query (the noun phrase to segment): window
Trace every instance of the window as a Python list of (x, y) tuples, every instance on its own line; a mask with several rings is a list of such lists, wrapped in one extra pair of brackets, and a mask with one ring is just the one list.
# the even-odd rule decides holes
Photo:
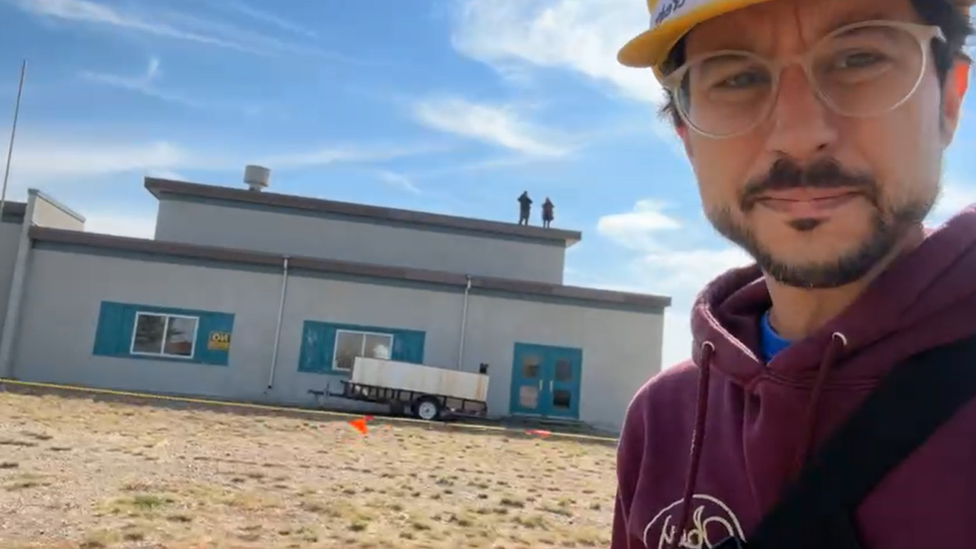
[(385, 326), (324, 322), (306, 319), (303, 324), (297, 369), (300, 372), (330, 375), (349, 375), (356, 356), (373, 357), (379, 359), (393, 360), (417, 364), (422, 364), (424, 360), (426, 332)]
[(197, 317), (139, 312), (136, 315), (130, 352), (136, 355), (156, 355), (164, 357), (181, 358), (193, 358), (199, 320)]
[(385, 334), (340, 330), (336, 331), (336, 341), (333, 362), (333, 370), (351, 371), (356, 357), (384, 359), (390, 359), (393, 343), (393, 336)]

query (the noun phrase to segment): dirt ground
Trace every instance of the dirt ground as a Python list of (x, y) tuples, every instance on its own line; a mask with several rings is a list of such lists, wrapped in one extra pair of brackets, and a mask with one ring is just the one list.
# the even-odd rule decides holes
[(77, 398), (0, 393), (0, 548), (142, 548), (193, 549), (216, 548), (446, 548), (591, 547), (607, 545), (612, 517), (614, 481), (614, 446), (563, 438), (504, 434), (373, 420), (365, 437), (348, 424), (348, 418), (323, 417), (316, 421), (290, 417), (159, 407)]

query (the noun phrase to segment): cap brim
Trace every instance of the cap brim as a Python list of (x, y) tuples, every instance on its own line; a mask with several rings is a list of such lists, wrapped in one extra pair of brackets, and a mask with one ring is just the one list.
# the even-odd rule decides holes
[[(635, 68), (653, 68), (656, 75), (660, 78), (660, 66), (666, 59), (670, 51), (679, 40), (696, 26), (713, 18), (757, 4), (774, 0), (714, 0), (672, 19), (668, 19), (661, 25), (643, 32), (629, 41), (618, 51), (617, 60), (623, 66)], [(952, 0), (960, 9), (967, 11), (975, 4), (976, 0)]]
[(643, 32), (629, 41), (618, 52), (617, 61), (624, 66), (635, 68), (654, 68), (657, 73), (660, 64), (663, 63), (671, 49), (682, 37), (699, 24), (719, 16), (756, 4), (772, 1), (773, 0), (714, 0), (679, 16), (667, 20), (659, 26)]
[(634, 68), (644, 68), (651, 67), (660, 63), (655, 53), (662, 48), (657, 44), (661, 41), (659, 38), (659, 29), (653, 29), (643, 32), (629, 41), (618, 51), (617, 60), (623, 66)]

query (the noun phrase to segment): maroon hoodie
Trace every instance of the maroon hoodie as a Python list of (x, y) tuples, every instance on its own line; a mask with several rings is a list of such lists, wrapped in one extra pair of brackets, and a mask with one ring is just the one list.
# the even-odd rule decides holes
[[(759, 318), (770, 306), (770, 297), (757, 267), (732, 270), (711, 283), (697, 299), (692, 316), (693, 359), (663, 372), (640, 388), (629, 407), (618, 444), (618, 488), (611, 548), (708, 548), (732, 534), (744, 539), (773, 505), (806, 456), (839, 426), (896, 363), (920, 351), (976, 334), (976, 208), (970, 208), (930, 234), (920, 246), (897, 260), (843, 313), (809, 336), (780, 352), (767, 366), (759, 358)], [(865, 549), (957, 549), (976, 547), (976, 401), (967, 405), (884, 479), (862, 503), (854, 518)], [(684, 535), (677, 534), (675, 526), (686, 513), (688, 520)]]

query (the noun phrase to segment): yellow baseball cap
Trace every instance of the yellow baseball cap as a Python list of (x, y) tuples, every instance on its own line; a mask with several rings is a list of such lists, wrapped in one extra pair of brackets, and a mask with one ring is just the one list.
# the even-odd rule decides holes
[[(646, 0), (650, 18), (650, 28), (629, 41), (618, 51), (617, 60), (624, 66), (638, 68), (652, 68), (657, 76), (661, 77), (660, 66), (666, 59), (670, 51), (682, 37), (699, 24), (721, 15), (753, 5), (774, 0)], [(951, 0), (963, 10), (968, 11), (976, 0)]]

